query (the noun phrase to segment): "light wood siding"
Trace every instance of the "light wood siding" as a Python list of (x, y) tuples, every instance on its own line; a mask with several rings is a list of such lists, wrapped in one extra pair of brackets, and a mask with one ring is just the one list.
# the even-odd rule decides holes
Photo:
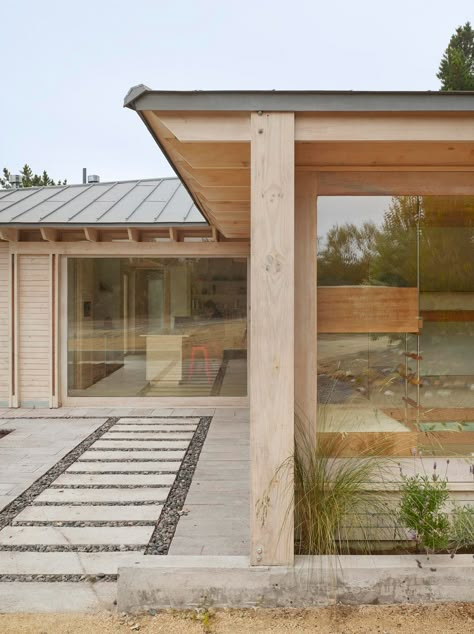
[(18, 266), (18, 339), (19, 389), (20, 404), (24, 407), (45, 406), (49, 405), (51, 370), (50, 271), (50, 257), (45, 255), (20, 255)]
[(0, 243), (0, 406), (4, 407), (8, 406), (9, 394), (9, 372), (10, 368), (9, 359), (9, 316), (10, 312), (9, 305), (9, 248), (7, 242)]

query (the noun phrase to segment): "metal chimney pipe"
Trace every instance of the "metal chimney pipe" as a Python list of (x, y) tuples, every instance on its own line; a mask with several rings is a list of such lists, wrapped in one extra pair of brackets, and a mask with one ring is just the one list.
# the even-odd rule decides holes
[(83, 184), (87, 184), (87, 168), (84, 167), (82, 171), (82, 180)]

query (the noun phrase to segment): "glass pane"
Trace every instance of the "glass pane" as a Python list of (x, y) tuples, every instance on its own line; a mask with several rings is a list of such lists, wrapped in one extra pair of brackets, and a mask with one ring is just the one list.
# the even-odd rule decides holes
[(184, 259), (134, 258), (70, 258), (68, 265), (68, 393), (72, 396), (241, 396), (247, 395), (247, 265), (245, 259), (219, 258)]
[(410, 408), (418, 411), (419, 387), (418, 335), (414, 334), (418, 328), (418, 231), (420, 204), (418, 198), (392, 199), (388, 197), (326, 198), (318, 198), (318, 401), (323, 407), (323, 418), (332, 427), (327, 431), (341, 431), (353, 435), (348, 443), (351, 452), (363, 451), (383, 437), (394, 454), (408, 452), (416, 442), (416, 431), (406, 423), (406, 411)]
[[(318, 284), (319, 288), (318, 365), (319, 401), (329, 407), (337, 407), (339, 419), (353, 428), (356, 420), (360, 430), (387, 430), (408, 432), (406, 445), (395, 443), (400, 456), (416, 449), (425, 453), (470, 455), (474, 453), (474, 199), (470, 197), (401, 197), (319, 198), (318, 203)], [(418, 324), (417, 316), (422, 316), (422, 325)]]

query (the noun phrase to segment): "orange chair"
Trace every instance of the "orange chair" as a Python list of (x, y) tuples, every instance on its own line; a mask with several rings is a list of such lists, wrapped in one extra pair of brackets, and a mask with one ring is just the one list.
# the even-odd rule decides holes
[(206, 345), (199, 345), (191, 347), (191, 357), (190, 364), (188, 372), (188, 379), (192, 378), (194, 370), (195, 358), (196, 353), (201, 353), (203, 356), (207, 378), (208, 384), (212, 384), (211, 367), (210, 369), (208, 346)]

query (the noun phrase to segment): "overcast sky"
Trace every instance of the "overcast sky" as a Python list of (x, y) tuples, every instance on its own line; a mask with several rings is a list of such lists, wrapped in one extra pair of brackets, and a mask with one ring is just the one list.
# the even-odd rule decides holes
[(0, 164), (16, 173), (26, 161), (36, 171), (47, 169), (53, 178), (67, 178), (69, 183), (80, 182), (84, 165), (104, 181), (172, 175), (170, 168), (136, 113), (122, 108), (123, 98), (131, 86), (143, 83), (154, 89), (335, 89), (374, 90), (438, 90), (436, 74), (440, 59), (456, 27), (474, 18), (473, 0), (399, 0), (390, 3), (378, 0), (121, 0), (69, 1), (27, 0), (2, 3), (0, 38), (0, 58), (2, 62)]

